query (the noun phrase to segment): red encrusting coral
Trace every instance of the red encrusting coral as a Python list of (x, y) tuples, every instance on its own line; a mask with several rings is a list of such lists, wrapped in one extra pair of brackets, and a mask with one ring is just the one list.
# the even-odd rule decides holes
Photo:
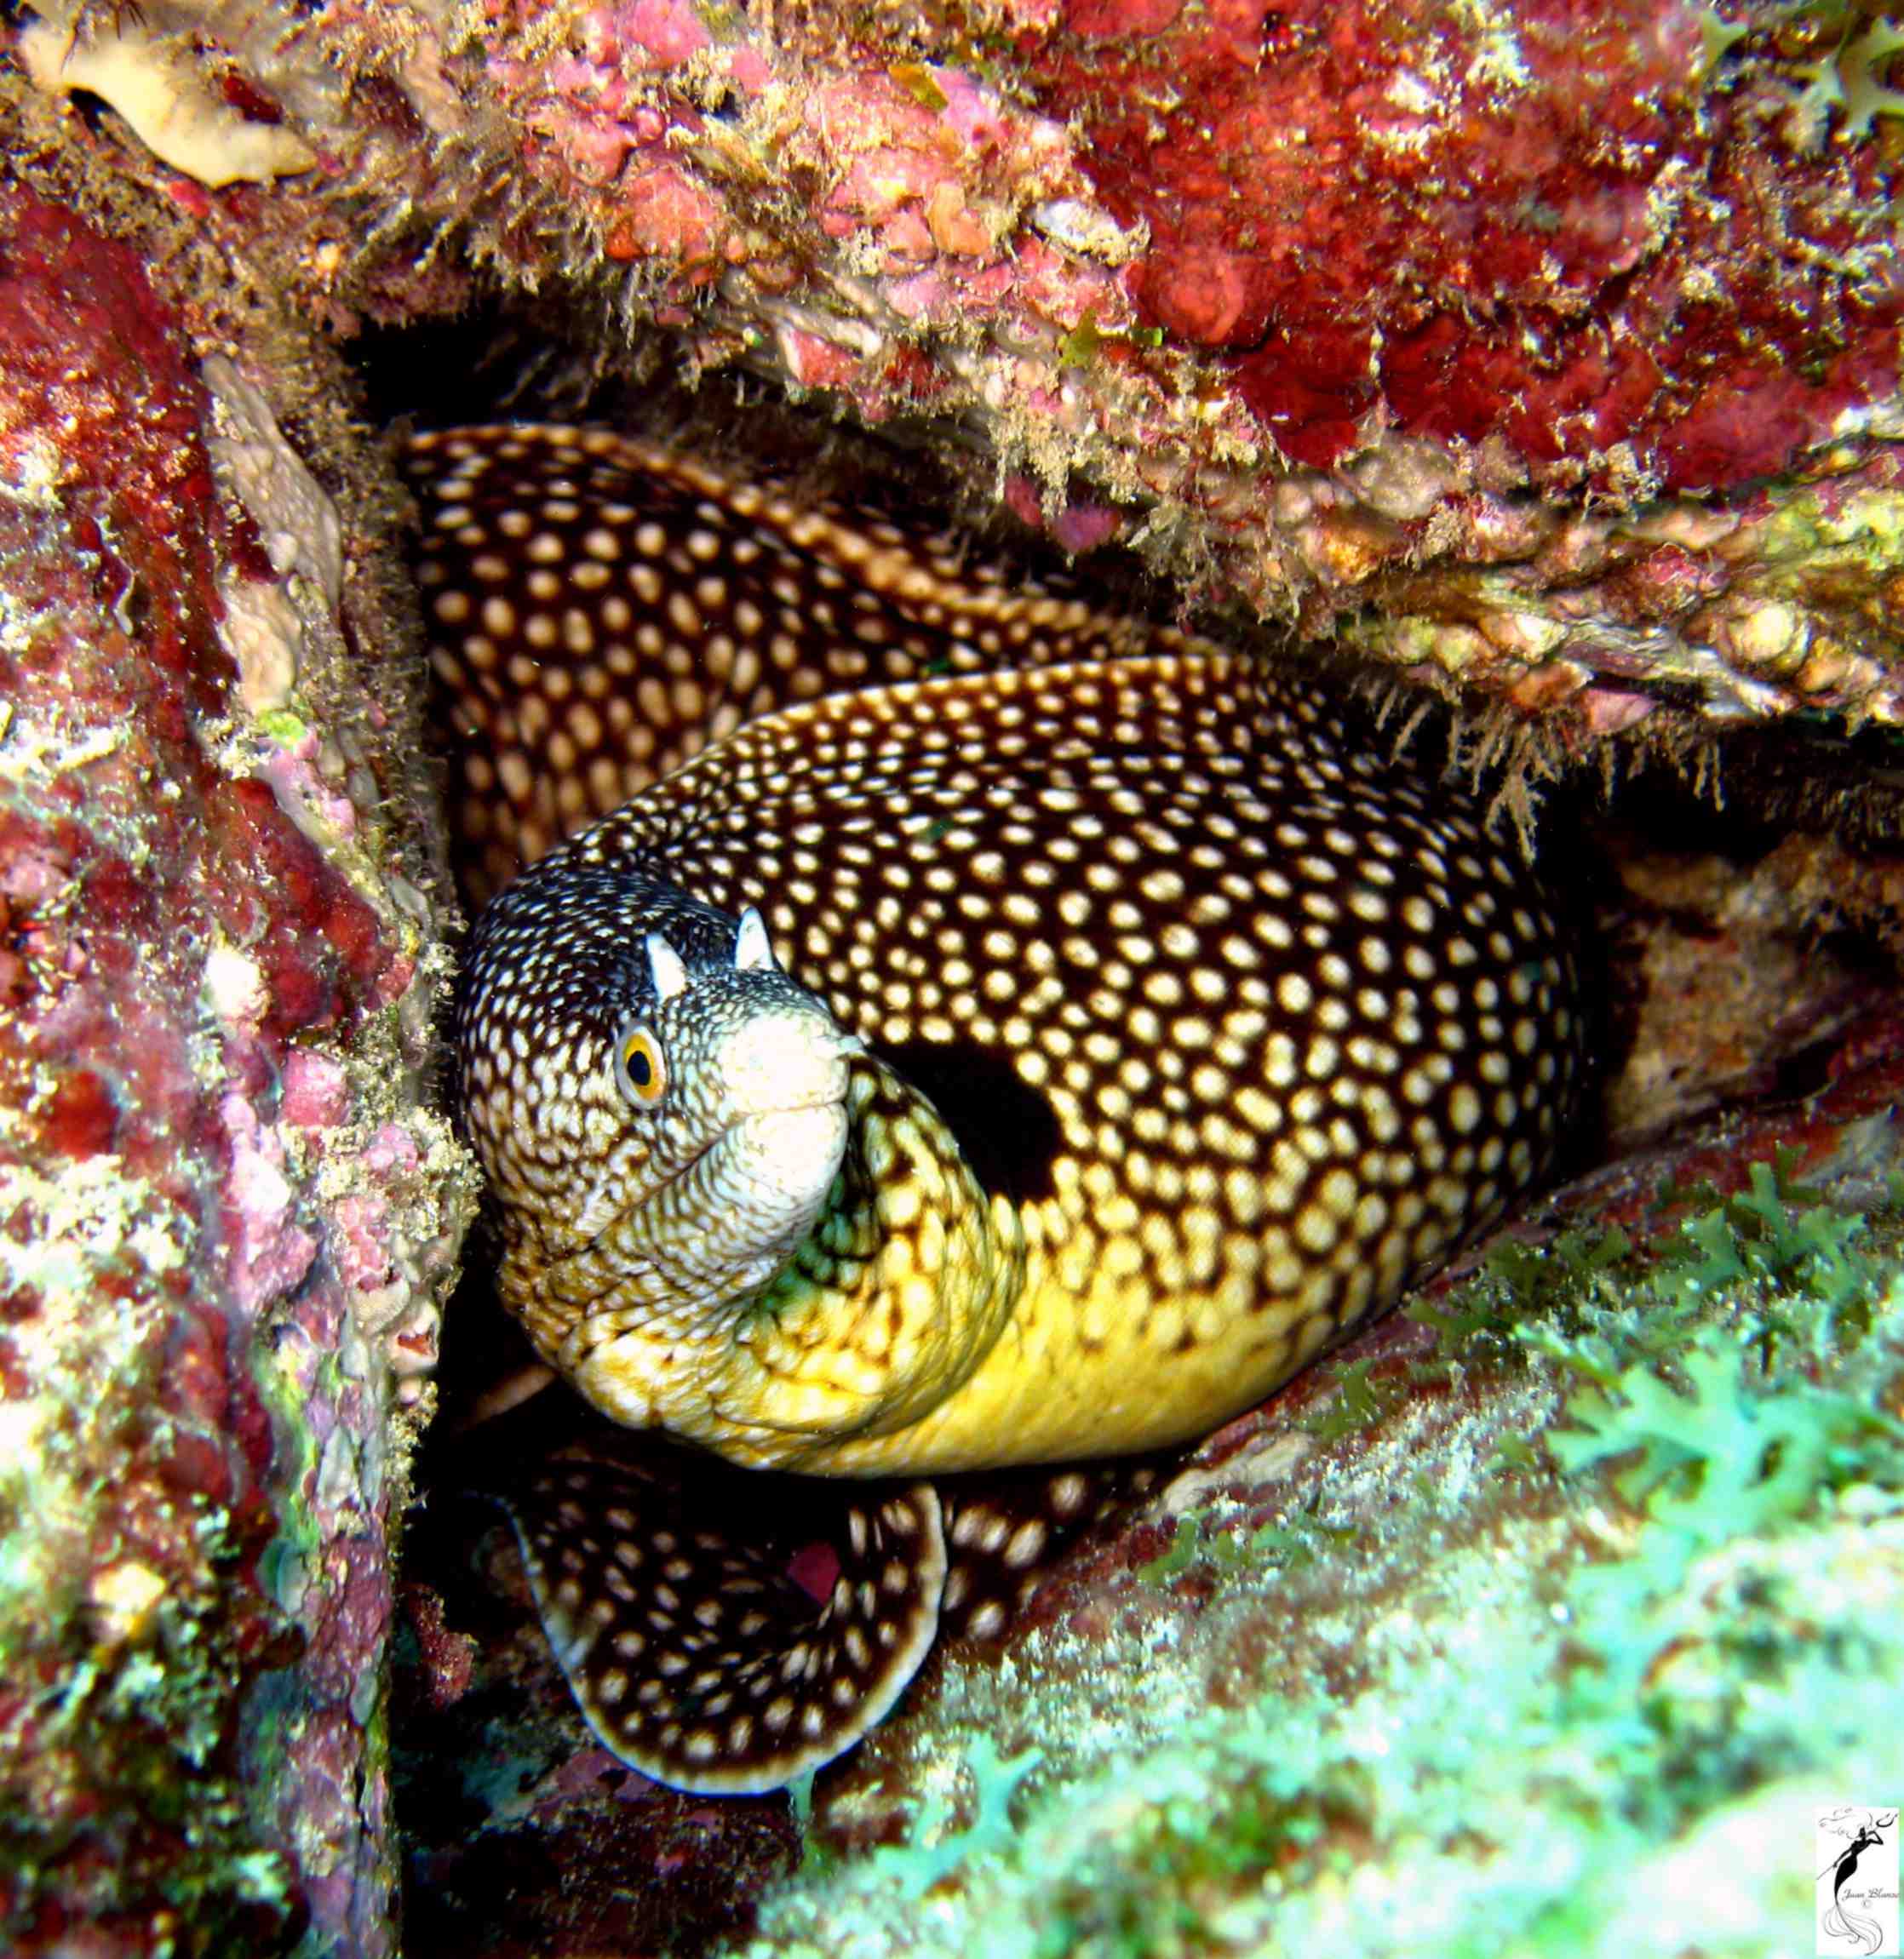
[[(532, 285), (553, 268), (681, 337), (673, 358), (690, 371), (743, 358), (875, 423), (925, 410), (1036, 488), (1041, 521), (1070, 498), (1139, 512), (1131, 533), (1198, 597), (1228, 600), (1546, 719), (1557, 748), (1586, 749), (1656, 715), (1733, 719), (1823, 708), (1893, 720), (1904, 712), (1904, 658), (1874, 597), (1896, 559), (1888, 464), (1904, 301), (1890, 198), (1901, 94), (1884, 88), (1887, 43), (1863, 24), (1741, 0), (1731, 19), (1689, 0), (1534, 0), (1463, 11), (1419, 1), (1024, 0), (997, 16), (855, 16), (818, 0), (773, 20), (645, 6), (496, 7), (490, 33), (442, 55), (501, 116), (494, 139), (463, 131), (517, 201), (502, 255)], [(1820, 524), (1809, 478), (1864, 514)], [(1085, 548), (1110, 526), (1058, 529)], [(1626, 610), (1643, 587), (1644, 639)]]
[(1820, 159), (1796, 154), (1764, 112), (1736, 100), (1706, 50), (1706, 9), (1640, 0), (1546, 0), (1501, 14), (1411, 1), (1222, 0), (1206, 13), (1148, 1), (1071, 0), (1058, 32), (1034, 39), (1026, 57), (1046, 112), (1073, 119), (1084, 168), (1119, 220), (1148, 226), (1150, 248), (1125, 276), (1145, 313), (1175, 340), (1214, 352), (1286, 455), (1326, 468), (1380, 428), (1477, 444), (1496, 436), (1550, 481), (1609, 480), (1609, 451), (1625, 446), (1620, 469), (1672, 489), (1723, 489), (1779, 471), (1831, 436), (1840, 414), (1894, 392), (1904, 297), (1896, 281), (1884, 160), (1869, 146)]
[(180, 338), (157, 312), (136, 252), (84, 226), (77, 216), (17, 191), (0, 187), (0, 363), (8, 381), (0, 400), (0, 464), (16, 484), (49, 468), (72, 513), (72, 545), (89, 562), (91, 593), (107, 608), (150, 608), (139, 622), (140, 654), (184, 683), (173, 699), (129, 673), (100, 678), (125, 703), (142, 695), (169, 742), (187, 737), (185, 711), (215, 712), (229, 669), (221, 655), (206, 650), (216, 608), (215, 547), (224, 543), (227, 522), (215, 502), (202, 425), (209, 405), (202, 387), (186, 367)]
[[(271, 14), (213, 6), (199, 26), (208, 78), (245, 75), (319, 158), (308, 172), (208, 192), (104, 129), (83, 147), (254, 247), (310, 316), (336, 324), (435, 319), (466, 303), (478, 265), (526, 293), (565, 289), (605, 330), (586, 358), (697, 375), (732, 362), (824, 395), (866, 424), (930, 415), (982, 479), (1035, 478), (1042, 517), (1071, 497), (1130, 512), (1129, 535), (1193, 599), (1231, 603), (1547, 722), (1552, 750), (1588, 748), (1650, 719), (1666, 740), (1709, 722), (1820, 711), (1904, 717), (1904, 654), (1881, 593), (1901, 557), (1884, 455), (1897, 426), (1900, 259), (1890, 203), (1903, 101), (1887, 26), (1856, 8), (1790, 9), (1767, 0), (1531, 0), (1458, 9), (1421, 0), (1044, 0), (872, 14), (814, 0), (760, 14), (657, 0), (499, 1), (441, 24), (365, 0), (327, 41)], [(1845, 528), (1815, 524), (1814, 478), (1867, 509)], [(1655, 588), (1644, 641), (1626, 630), (1628, 576)], [(1739, 519), (1655, 558), (1662, 526), (1696, 531), (1715, 510)]]
[(270, 985), (264, 1030), (273, 1037), (333, 1023), (364, 1005), (390, 962), (393, 949), (381, 938), (376, 915), (286, 815), (266, 781), (217, 782), (208, 794), (205, 816), (222, 871), (212, 879), (212, 900), (221, 922), (265, 967)]
[[(953, 60), (897, 61), (873, 41), (841, 47), (836, 67), (807, 75), (793, 40), (777, 46), (664, 5), (585, 9), (566, 55), (541, 63), (492, 57), (488, 72), (536, 132), (524, 162), (599, 196), (607, 255), (674, 266), (685, 293), (731, 262), (771, 292), (801, 277), (800, 247), (730, 187), (748, 176), (732, 136), (728, 168), (705, 174), (680, 158), (709, 155), (711, 74), (749, 102), (768, 77), (791, 90), (788, 186), (811, 181), (819, 234), (876, 256), (887, 302), (918, 326), (980, 319), (1075, 325), (1088, 305), (1111, 320), (1127, 310), (1087, 259), (1057, 262), (1024, 223), (1028, 199), (1065, 189), (1080, 167), (1111, 220), (1149, 239), (1120, 284), (1172, 346), (1196, 351), (1292, 461), (1326, 469), (1390, 429), (1449, 443), (1502, 442), (1546, 482), (1721, 490), (1779, 470), (1830, 437), (1844, 410), (1887, 398), (1894, 385), (1901, 311), (1884, 152), (1870, 144), (1807, 155), (1780, 120), (1788, 98), (1735, 86), (1746, 50), (1714, 50), (1710, 9), (1632, 0), (1537, 0), (1502, 14), (1451, 10), (1419, 0), (1174, 4), (1172, 0), (1078, 0), (1017, 15), (1009, 54), (989, 50), (1001, 90)], [(823, 341), (803, 329), (783, 340), (794, 379), (849, 393), (877, 419), (881, 381), (852, 333)]]

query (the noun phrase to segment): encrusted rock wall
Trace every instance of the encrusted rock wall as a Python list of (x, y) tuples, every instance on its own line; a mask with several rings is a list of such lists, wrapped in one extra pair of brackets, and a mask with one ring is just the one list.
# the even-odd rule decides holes
[(976, 449), (996, 489), (1074, 547), (1121, 536), (1188, 589), (1546, 717), (1551, 747), (1579, 750), (1649, 722), (1650, 737), (1821, 708), (1896, 720), (1900, 290), (1891, 180), (1901, 97), (1888, 85), (1895, 31), (1844, 0), (1791, 9), (1766, 0), (1535, 0), (1457, 9), (1421, 0), (965, 0), (947, 8), (697, 7), (683, 0), (510, 0), (461, 11), (410, 0), (343, 0), (311, 12), (257, 0), (168, 0), (73, 18), (74, 0), (37, 0), (19, 54), (47, 95), (21, 113), (41, 140), (55, 140), (55, 101), (82, 87), (121, 111), (66, 133), (251, 250), (315, 318), (417, 319), (453, 304), (473, 264), (516, 293), (561, 293), (605, 367), (639, 352), (682, 372), (738, 362), (872, 421), (922, 417)]
[[(334, 412), (255, 350), (209, 355), (211, 315), (130, 244), (15, 183), (0, 185), (0, 1936), (9, 1952), (136, 1953), (394, 1950), (383, 1702), (394, 1531), (469, 1186), (428, 1091), (447, 908), (427, 839), (415, 701), (370, 454), (339, 439)], [(330, 448), (321, 484), (284, 432)]]

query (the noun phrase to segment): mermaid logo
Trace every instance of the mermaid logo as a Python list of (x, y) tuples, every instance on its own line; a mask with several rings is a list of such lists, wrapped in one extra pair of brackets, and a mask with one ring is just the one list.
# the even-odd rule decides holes
[(1817, 1877), (1817, 1954), (1821, 1955), (1859, 1955), (1863, 1959), (1882, 1959), (1899, 1954), (1899, 1860), (1897, 1809), (1881, 1812), (1865, 1806), (1842, 1806), (1816, 1813), (1817, 1844), (1821, 1866)]

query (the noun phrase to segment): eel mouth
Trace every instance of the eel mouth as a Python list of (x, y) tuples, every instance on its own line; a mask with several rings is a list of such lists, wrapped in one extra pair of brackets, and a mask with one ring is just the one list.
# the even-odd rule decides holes
[(770, 1210), (822, 1203), (840, 1169), (851, 1121), (845, 1092), (830, 1098), (812, 1097), (777, 1108), (751, 1112), (727, 1126), (696, 1160), (696, 1166), (706, 1166), (719, 1200), (749, 1197), (764, 1200)]
[(852, 1062), (868, 1051), (862, 1039), (829, 1024), (819, 1030), (804, 1027), (794, 1067), (770, 1070), (756, 1063), (743, 1070), (735, 1085), (739, 1108), (697, 1153), (665, 1181), (668, 1187), (678, 1183), (718, 1154), (739, 1151), (764, 1160), (799, 1164), (817, 1154), (829, 1159), (828, 1183), (838, 1168), (852, 1115), (849, 1107)]
[(566, 1258), (588, 1257), (630, 1218), (702, 1177), (707, 1185), (697, 1201), (699, 1208), (720, 1205), (711, 1216), (731, 1215), (725, 1208), (750, 1196), (765, 1200), (771, 1211), (808, 1199), (815, 1206), (823, 1201), (842, 1162), (851, 1119), (845, 1082), (835, 1093), (813, 1092), (771, 1108), (749, 1110), (733, 1118), (696, 1150), (636, 1195), (628, 1194), (627, 1172), (614, 1168), (605, 1173), (574, 1222), (575, 1241)]
[(708, 1179), (709, 1217), (720, 1217), (727, 1204), (749, 1204), (771, 1214), (821, 1204), (840, 1166), (852, 1118), (849, 1103), (853, 1061), (866, 1053), (864, 1043), (827, 1018), (802, 1015), (797, 1019), (758, 1023), (725, 1057), (733, 1116), (680, 1176), (699, 1172)]

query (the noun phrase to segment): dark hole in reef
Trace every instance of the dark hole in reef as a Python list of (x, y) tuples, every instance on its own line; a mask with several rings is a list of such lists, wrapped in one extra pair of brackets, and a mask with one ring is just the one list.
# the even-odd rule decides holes
[[(479, 302), (454, 318), (399, 325), (370, 324), (363, 330), (354, 345), (355, 363), (370, 418), (381, 425), (404, 417), (422, 428), (511, 418), (508, 404), (538, 364), (519, 328), (512, 329), (494, 305)], [(536, 410), (525, 407), (521, 418), (533, 419)]]
[(1774, 1067), (1768, 1099), (1774, 1101), (1802, 1101), (1824, 1090), (1830, 1083), (1834, 1066), (1844, 1049), (1842, 1034), (1836, 1034), (1813, 1042), (1783, 1057)]
[(1019, 1077), (1007, 1057), (966, 1040), (943, 1045), (915, 1041), (880, 1047), (880, 1053), (899, 1075), (928, 1097), (945, 1121), (985, 1190), (1018, 1202), (1051, 1196), (1055, 1188), (1051, 1169), (1064, 1141), (1060, 1125), (1049, 1101)]
[(89, 89), (75, 89), (69, 91), (66, 99), (72, 111), (82, 123), (89, 135), (96, 135), (111, 113), (110, 106), (102, 97)]

